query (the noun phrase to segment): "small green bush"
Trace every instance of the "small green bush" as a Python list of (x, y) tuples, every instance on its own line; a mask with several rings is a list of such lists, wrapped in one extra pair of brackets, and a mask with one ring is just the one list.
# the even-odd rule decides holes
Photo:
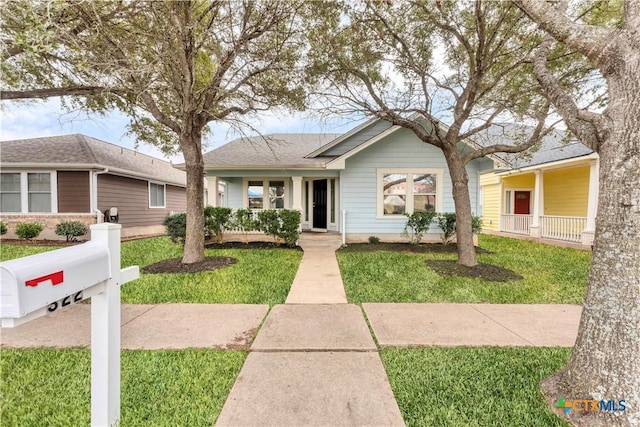
[(380, 240), (380, 238), (376, 236), (369, 236), (368, 241), (371, 244), (379, 244)]
[(34, 238), (38, 236), (42, 232), (43, 228), (40, 224), (36, 223), (17, 223), (15, 233), (21, 239), (25, 239), (29, 240)]
[(271, 210), (263, 210), (258, 213), (259, 230), (262, 231), (266, 234), (273, 237), (275, 242), (279, 241), (278, 240), (280, 229), (280, 220), (279, 215), (277, 210), (269, 209)]
[(218, 207), (206, 206), (204, 210), (205, 220), (205, 237), (215, 237), (217, 243), (222, 243), (225, 231), (231, 227), (232, 208)]
[(282, 209), (278, 212), (281, 226), (279, 232), (279, 237), (283, 239), (286, 244), (291, 247), (294, 247), (299, 239), (300, 231), (301, 213), (297, 210)]
[(259, 225), (255, 219), (254, 221), (252, 209), (237, 209), (233, 215), (232, 219), (233, 223), (232, 225), (235, 229), (243, 234), (245, 243), (249, 242), (248, 241), (248, 232), (253, 231), (258, 229)]
[(401, 235), (408, 237), (411, 244), (419, 244), (423, 236), (429, 229), (433, 220), (437, 214), (433, 211), (428, 211), (426, 212), (415, 212), (410, 215), (405, 214), (408, 218), (404, 229)]
[(68, 242), (73, 241), (77, 241), (77, 237), (87, 234), (89, 232), (89, 228), (84, 224), (78, 221), (66, 221), (68, 222), (63, 222), (57, 225), (55, 231), (56, 235), (65, 236), (67, 241)]
[[(452, 241), (456, 231), (456, 213), (443, 213), (438, 215), (437, 220), (438, 224), (442, 231), (441, 237), (443, 244), (447, 244)], [(481, 231), (482, 225), (482, 219), (478, 216), (472, 216), (472, 233), (477, 234)]]
[(163, 224), (166, 228), (167, 234), (174, 243), (184, 243), (186, 236), (186, 213), (178, 213), (180, 214), (169, 215), (164, 219)]
[(6, 234), (8, 230), (6, 224), (2, 221), (0, 221), (0, 235), (2, 235)]

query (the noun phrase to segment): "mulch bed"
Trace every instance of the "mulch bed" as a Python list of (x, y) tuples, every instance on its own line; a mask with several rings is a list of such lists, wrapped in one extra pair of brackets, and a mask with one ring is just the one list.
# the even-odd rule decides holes
[(32, 240), (20, 239), (4, 239), (0, 239), (1, 244), (19, 245), (26, 246), (44, 246), (49, 247), (54, 246), (71, 246), (83, 243), (86, 241), (68, 242), (65, 240), (59, 240), (37, 239)]
[(180, 258), (167, 259), (147, 266), (141, 269), (141, 272), (148, 274), (179, 273), (194, 273), (211, 271), (226, 267), (237, 263), (238, 259), (231, 257), (225, 257), (213, 256), (211, 257), (206, 257), (203, 261), (189, 264), (183, 264)]
[(242, 242), (229, 241), (224, 243), (206, 243), (205, 245), (206, 249), (287, 249), (303, 251), (301, 247), (290, 247), (285, 244), (281, 243), (259, 241), (249, 242), (248, 243)]
[[(457, 253), (457, 246), (455, 243), (444, 245), (441, 243), (425, 243), (416, 245), (407, 243), (380, 243), (376, 244), (364, 243), (351, 243), (339, 250), (349, 252), (390, 251), (420, 253)], [(476, 254), (493, 254), (493, 252), (477, 247), (476, 248)]]
[(426, 265), (442, 276), (466, 277), (483, 279), (488, 281), (505, 282), (515, 280), (521, 280), (524, 278), (511, 270), (488, 264), (479, 263), (478, 265), (471, 267), (465, 266), (458, 264), (456, 260), (426, 260)]

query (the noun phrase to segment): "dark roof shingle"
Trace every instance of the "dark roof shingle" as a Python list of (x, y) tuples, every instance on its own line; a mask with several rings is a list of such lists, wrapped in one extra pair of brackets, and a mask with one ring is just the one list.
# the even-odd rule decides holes
[(111, 168), (120, 172), (168, 183), (177, 184), (182, 186), (186, 185), (186, 176), (184, 172), (173, 167), (169, 162), (106, 142), (80, 134), (68, 135), (6, 141), (0, 141), (0, 162), (4, 167), (26, 165), (58, 166), (76, 166), (96, 168)]

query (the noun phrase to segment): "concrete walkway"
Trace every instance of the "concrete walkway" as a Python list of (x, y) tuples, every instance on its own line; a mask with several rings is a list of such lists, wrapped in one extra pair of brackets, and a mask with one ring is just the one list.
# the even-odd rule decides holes
[[(270, 312), (268, 305), (216, 305), (196, 304), (122, 305), (122, 347), (126, 349), (163, 349), (202, 348), (251, 350), (216, 422), (216, 426), (254, 426), (267, 425), (290, 426), (400, 426), (404, 424), (365, 316), (380, 347), (451, 346), (573, 346), (577, 332), (582, 307), (566, 305), (432, 304), (363, 304), (362, 308), (348, 303), (334, 251), (340, 246), (339, 235), (304, 234), (299, 241), (305, 252), (285, 305), (275, 305)], [(90, 345), (90, 304), (78, 304), (13, 329), (2, 329), (0, 339), (1, 347), (69, 347)]]
[(341, 246), (341, 238), (339, 234), (329, 233), (305, 233), (300, 236), (299, 245), (304, 249), (304, 254), (286, 301), (287, 304), (334, 304), (347, 303), (346, 295), (335, 254), (335, 250)]

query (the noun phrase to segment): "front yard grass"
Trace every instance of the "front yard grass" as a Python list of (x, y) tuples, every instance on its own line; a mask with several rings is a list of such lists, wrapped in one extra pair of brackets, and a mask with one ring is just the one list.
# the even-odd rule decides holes
[[(212, 426), (217, 417), (246, 357), (246, 353), (237, 351), (188, 350), (175, 351), (126, 351), (122, 352), (121, 367), (121, 426)], [(90, 424), (90, 349), (0, 349), (0, 366), (1, 370), (0, 395), (0, 426), (74, 426)]]
[(476, 348), (456, 347), (457, 348), (382, 349), (380, 353), (395, 396), (407, 426), (564, 426), (568, 425), (549, 410), (539, 389), (540, 380), (557, 370), (566, 363), (571, 349), (557, 348), (509, 348), (487, 347)]
[[(226, 250), (206, 249), (205, 256), (215, 256), (232, 257), (238, 260), (237, 264), (217, 270), (192, 274), (141, 274), (141, 278), (122, 286), (122, 302), (134, 304), (183, 303), (211, 303), (278, 304), (285, 301), (302, 256), (302, 251), (279, 249), (232, 249)], [(134, 265), (142, 267), (167, 259), (182, 256), (182, 246), (172, 243), (166, 236), (125, 242), (122, 243), (121, 263), (123, 267)], [(1, 259), (7, 260), (59, 248), (37, 246), (2, 244)]]
[(495, 253), (478, 255), (479, 262), (495, 265), (511, 270), (523, 276), (523, 280), (500, 283), (473, 278), (451, 277), (442, 277), (426, 266), (425, 261), (437, 259), (457, 259), (455, 254), (378, 251), (336, 251), (348, 300), (352, 303), (377, 302), (445, 302), (468, 303), (550, 303), (583, 304), (591, 256), (590, 252), (489, 235), (479, 235), (479, 247)]

